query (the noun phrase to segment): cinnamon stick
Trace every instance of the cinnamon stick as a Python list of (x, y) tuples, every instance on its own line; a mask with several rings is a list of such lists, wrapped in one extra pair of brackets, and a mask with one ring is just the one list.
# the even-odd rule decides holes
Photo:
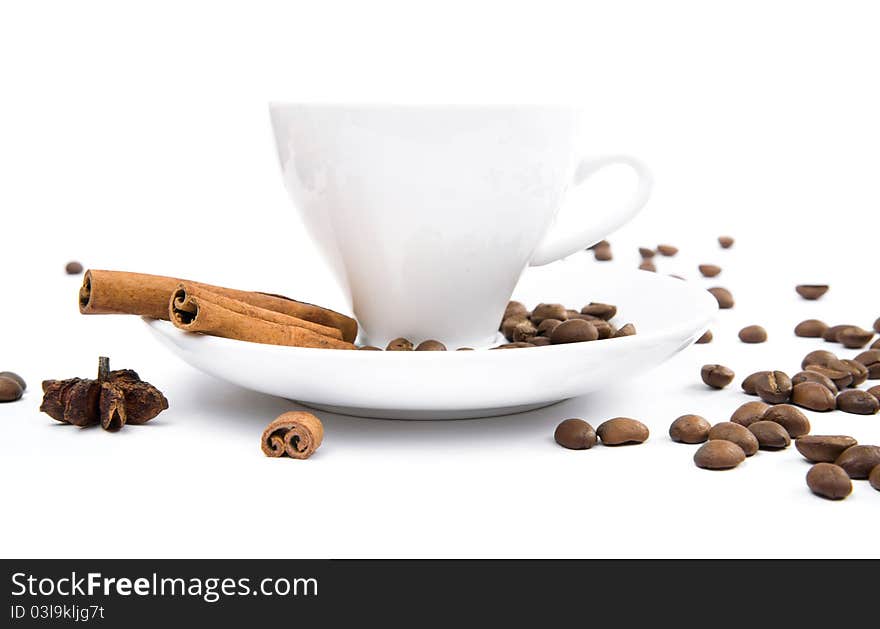
[(263, 309), (217, 294), (198, 285), (181, 283), (173, 293), (168, 306), (168, 317), (175, 326), (183, 331), (198, 332), (234, 339), (267, 344), (332, 349), (355, 349), (352, 344), (342, 340), (339, 330)]
[(284, 314), (324, 326), (339, 329), (343, 340), (353, 342), (357, 334), (357, 322), (350, 317), (312, 304), (301, 302), (279, 295), (233, 289), (169, 277), (120, 271), (98, 270), (86, 271), (79, 295), (79, 306), (81, 314), (132, 314), (167, 320), (169, 319), (169, 299), (180, 283), (191, 284), (256, 307)]
[(299, 411), (292, 411), (283, 414), (271, 422), (264, 431), (261, 438), (261, 448), (265, 455), (271, 457), (280, 457), (284, 455), (297, 459), (305, 459), (311, 456), (321, 444), (323, 437), (323, 426), (319, 419), (311, 413)]

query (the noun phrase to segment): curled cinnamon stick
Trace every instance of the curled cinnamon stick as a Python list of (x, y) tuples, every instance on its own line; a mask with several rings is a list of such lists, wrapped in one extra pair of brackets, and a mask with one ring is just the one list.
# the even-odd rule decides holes
[(177, 328), (190, 332), (199, 332), (222, 337), (267, 344), (334, 349), (355, 349), (352, 344), (340, 339), (339, 330), (252, 306), (213, 292), (198, 285), (181, 283), (173, 293), (168, 306), (168, 317)]
[(343, 340), (353, 342), (357, 334), (357, 322), (352, 318), (328, 309), (278, 295), (227, 288), (162, 276), (118, 271), (98, 270), (86, 271), (79, 295), (79, 306), (81, 314), (132, 314), (167, 320), (169, 316), (168, 302), (172, 294), (181, 282), (199, 287), (252, 306), (284, 314), (324, 326), (339, 329)]
[(261, 438), (261, 448), (265, 455), (271, 457), (280, 457), (284, 455), (298, 459), (305, 459), (311, 456), (321, 444), (323, 437), (323, 426), (320, 420), (311, 413), (299, 411), (292, 411), (283, 414), (269, 424), (264, 431)]

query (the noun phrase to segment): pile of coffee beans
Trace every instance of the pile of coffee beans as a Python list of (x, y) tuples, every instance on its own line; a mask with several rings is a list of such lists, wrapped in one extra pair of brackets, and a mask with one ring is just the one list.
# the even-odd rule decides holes
[(521, 302), (511, 301), (507, 306), (499, 329), (509, 342), (493, 349), (522, 348), (600, 340), (634, 335), (637, 331), (631, 322), (617, 329), (610, 321), (617, 314), (617, 307), (611, 304), (592, 302), (577, 310), (570, 309), (560, 303), (540, 303), (530, 311)]
[(17, 401), (22, 397), (27, 386), (25, 380), (16, 373), (8, 371), (0, 372), (0, 403)]
[(568, 449), (590, 449), (600, 440), (603, 445), (614, 446), (639, 444), (645, 442), (649, 436), (649, 430), (646, 425), (635, 419), (624, 417), (616, 417), (602, 422), (596, 430), (586, 421), (578, 418), (566, 419), (557, 426), (554, 435), (555, 442)]

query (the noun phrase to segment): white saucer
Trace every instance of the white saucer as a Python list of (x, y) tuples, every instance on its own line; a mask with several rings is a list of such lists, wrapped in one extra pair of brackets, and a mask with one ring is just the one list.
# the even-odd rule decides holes
[(145, 320), (155, 336), (174, 353), (193, 366), (209, 374), (253, 390), (294, 400), (313, 407), (347, 415), (400, 419), (452, 419), (501, 415), (529, 410), (619, 383), (659, 364), (694, 342), (709, 326), (717, 310), (717, 302), (705, 289), (684, 281), (651, 272), (612, 270), (579, 258), (526, 270), (513, 296), (530, 307), (539, 302), (559, 302), (575, 309), (591, 301), (617, 304), (616, 326), (631, 322), (638, 328), (635, 336), (581, 343), (511, 350), (459, 352), (370, 352), (271, 346), (183, 332), (165, 321)]

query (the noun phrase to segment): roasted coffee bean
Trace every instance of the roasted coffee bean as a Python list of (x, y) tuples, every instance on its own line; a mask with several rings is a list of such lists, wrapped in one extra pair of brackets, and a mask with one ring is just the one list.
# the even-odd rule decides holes
[(842, 359), (841, 362), (845, 365), (852, 376), (852, 383), (848, 386), (856, 387), (865, 382), (869, 376), (869, 372), (866, 366), (859, 362), (849, 359)]
[(777, 450), (786, 448), (791, 444), (791, 439), (785, 428), (776, 422), (761, 420), (748, 426), (748, 430), (757, 438), (760, 449), (771, 450)]
[(557, 443), (565, 448), (578, 450), (592, 448), (597, 442), (597, 436), (596, 432), (590, 424), (582, 419), (574, 418), (562, 421), (555, 430), (554, 438)]
[(829, 289), (829, 285), (799, 285), (795, 287), (797, 293), (806, 300), (816, 300), (823, 296)]
[(718, 242), (722, 248), (727, 249), (731, 247), (735, 242), (733, 238), (729, 236), (718, 236)]
[(555, 319), (544, 319), (537, 327), (537, 334), (545, 336), (549, 336), (552, 332), (562, 321)]
[(528, 319), (518, 315), (514, 315), (503, 320), (500, 328), (502, 333), (508, 340), (512, 339), (513, 331), (518, 324), (524, 321), (528, 321)]
[(853, 376), (846, 364), (838, 360), (838, 367), (829, 367), (818, 365), (808, 365), (805, 370), (821, 374), (833, 381), (839, 391), (851, 385), (853, 380)]
[(873, 330), (879, 334), (880, 334), (880, 317), (878, 317), (873, 324)]
[(641, 263), (638, 268), (645, 271), (656, 272), (656, 267), (654, 263), (649, 259), (644, 259)]
[(764, 401), (771, 404), (780, 404), (789, 400), (793, 387), (789, 376), (783, 372), (779, 371), (773, 371), (762, 375), (756, 378), (754, 385), (756, 394)]
[(767, 332), (762, 326), (756, 325), (752, 325), (742, 328), (739, 332), (739, 337), (742, 342), (751, 344), (764, 343), (767, 339)]
[(602, 247), (597, 247), (593, 250), (595, 261), (611, 261), (613, 258), (612, 252), (610, 246), (604, 246)]
[(673, 441), (690, 444), (704, 443), (707, 440), (711, 426), (709, 422), (701, 416), (689, 414), (678, 418), (670, 425), (669, 434)]
[(713, 334), (712, 334), (711, 330), (708, 330), (694, 343), (699, 344), (706, 344), (712, 342), (713, 338)]
[(457, 348), (456, 351), (474, 351), (474, 348), (468, 347), (459, 347), (461, 348)]
[(364, 346), (358, 347), (358, 350), (363, 351), (382, 351), (380, 347), (371, 346), (367, 345), (369, 346)]
[(675, 256), (678, 252), (678, 248), (674, 246), (666, 244), (659, 244), (656, 249), (660, 254), (667, 257), (671, 257)]
[(826, 387), (833, 393), (836, 394), (838, 390), (834, 382), (826, 376), (814, 371), (800, 371), (791, 378), (793, 386), (796, 386), (801, 383), (806, 382), (814, 382)]
[(861, 353), (854, 358), (854, 361), (864, 366), (867, 372), (867, 379), (880, 379), (880, 350), (868, 350)]
[(597, 429), (597, 433), (603, 444), (611, 446), (617, 445), (636, 444), (642, 443), (648, 439), (649, 435), (649, 430), (647, 426), (638, 420), (622, 417), (616, 417), (608, 420), (602, 423)]
[(798, 324), (794, 330), (796, 336), (809, 338), (821, 338), (828, 329), (828, 325), (821, 320), (813, 319), (808, 319)]
[(866, 391), (869, 393), (879, 400), (880, 402), (880, 385), (876, 385), (876, 386), (871, 387)]
[(857, 441), (853, 438), (849, 436), (837, 435), (806, 435), (796, 439), (795, 444), (798, 451), (808, 460), (812, 462), (828, 462), (833, 463), (847, 448), (857, 445)]
[(425, 340), (415, 347), (415, 351), (447, 351), (446, 346), (442, 343), (438, 341), (434, 340)]
[(849, 389), (838, 394), (836, 401), (837, 409), (851, 414), (870, 415), (876, 414), (880, 409), (880, 402), (871, 394), (866, 391), (855, 389)]
[(869, 474), (869, 482), (871, 486), (876, 490), (880, 491), (880, 465), (878, 465), (872, 469), (872, 470)]
[(600, 319), (607, 321), (614, 317), (617, 312), (617, 307), (613, 305), (595, 302), (591, 302), (590, 304), (584, 306), (581, 310), (581, 314), (585, 314), (597, 317)]
[(388, 351), (410, 351), (414, 348), (412, 342), (405, 338), (399, 337), (389, 342), (385, 349)]
[(610, 246), (610, 242), (604, 239), (603, 239), (592, 245), (592, 246), (588, 247), (588, 250), (591, 250), (602, 247), (606, 247)]
[(708, 278), (715, 277), (720, 274), (722, 270), (721, 267), (713, 264), (702, 264), (697, 267), (703, 276)]
[(813, 493), (822, 497), (834, 500), (845, 499), (852, 491), (852, 483), (845, 470), (835, 464), (822, 462), (816, 464), (807, 472), (806, 481), (809, 488)]
[(516, 301), (510, 301), (506, 306), (502, 321), (510, 317), (515, 316), (522, 318), (527, 318), (530, 313), (526, 306), (520, 302)]
[(849, 349), (859, 349), (863, 348), (870, 342), (874, 335), (874, 331), (868, 331), (856, 326), (853, 326), (842, 329), (837, 335), (837, 340), (845, 347)]
[(70, 275), (77, 275), (83, 272), (84, 269), (82, 264), (76, 261), (71, 261), (66, 264), (65, 269), (66, 273)]
[(652, 249), (640, 247), (639, 252), (643, 259), (649, 259), (655, 257), (655, 251)]
[(852, 327), (859, 327), (852, 324), (840, 324), (829, 327), (823, 335), (823, 340), (830, 342), (838, 342), (838, 336), (842, 330)]
[(596, 328), (599, 340), (610, 338), (616, 330), (609, 322), (599, 319), (591, 321), (587, 321)]
[(561, 304), (549, 304), (541, 303), (536, 306), (531, 315), (531, 322), (538, 326), (544, 319), (557, 319), (564, 322), (568, 317), (567, 309)]
[(25, 381), (21, 376), (14, 372), (4, 371), (0, 373), (0, 378), (4, 377), (9, 378), (17, 382), (23, 391), (27, 390), (27, 385)]
[(535, 346), (546, 346), (551, 344), (550, 338), (545, 336), (536, 336), (531, 338), (528, 342)]
[(799, 409), (794, 406), (786, 404), (779, 404), (771, 407), (763, 415), (762, 420), (768, 421), (772, 421), (781, 425), (788, 433), (791, 438), (797, 438), (808, 434), (811, 428), (809, 420)]
[(838, 367), (839, 360), (837, 356), (831, 352), (826, 350), (815, 350), (807, 354), (803, 359), (801, 364), (801, 368), (804, 369), (811, 365), (819, 365), (824, 366), (833, 365)]
[(756, 437), (745, 427), (739, 424), (731, 422), (723, 422), (713, 425), (708, 434), (708, 440), (724, 440), (732, 442), (739, 446), (747, 457), (755, 454), (758, 450), (759, 445)]
[(531, 338), (535, 337), (537, 334), (537, 329), (534, 323), (528, 320), (523, 320), (514, 326), (511, 338), (513, 342), (529, 342)]
[(555, 328), (550, 335), (550, 339), (553, 344), (561, 344), (577, 342), (593, 341), (598, 339), (598, 332), (595, 326), (588, 321), (577, 319), (572, 319), (562, 323)]
[(819, 412), (824, 412), (833, 410), (836, 406), (835, 394), (827, 387), (817, 382), (804, 381), (794, 386), (792, 391), (791, 402), (798, 406)]
[(764, 414), (770, 407), (768, 404), (758, 401), (753, 401), (742, 404), (731, 416), (730, 421), (747, 427), (753, 423), (760, 421)]
[(741, 387), (746, 394), (751, 395), (757, 395), (756, 386), (757, 380), (773, 372), (767, 371), (760, 371), (751, 374), (744, 379), (741, 384)]
[(613, 336), (613, 338), (619, 338), (627, 336), (631, 336), (636, 334), (636, 329), (634, 325), (630, 323), (627, 323), (619, 329), (616, 332)]
[(843, 468), (851, 479), (865, 479), (874, 467), (880, 464), (880, 447), (873, 445), (854, 445), (846, 450), (836, 459), (835, 464)]
[(536, 346), (528, 342), (512, 342), (499, 345), (489, 349), (493, 350), (504, 349), (529, 348), (532, 348)]
[(731, 309), (734, 305), (734, 300), (732, 295), (729, 290), (721, 287), (714, 287), (707, 290), (716, 298), (720, 309)]
[(719, 364), (707, 364), (702, 367), (701, 372), (701, 377), (704, 383), (712, 388), (721, 389), (727, 386), (733, 381), (735, 374), (730, 368)]
[(697, 451), (694, 456), (694, 461), (697, 466), (704, 469), (717, 470), (731, 469), (737, 466), (745, 460), (746, 456), (741, 447), (735, 443), (725, 440), (717, 439), (719, 440), (711, 440), (702, 445)]
[(23, 394), (23, 390), (19, 383), (8, 377), (0, 377), (0, 402), (8, 402), (15, 401), (21, 398)]

